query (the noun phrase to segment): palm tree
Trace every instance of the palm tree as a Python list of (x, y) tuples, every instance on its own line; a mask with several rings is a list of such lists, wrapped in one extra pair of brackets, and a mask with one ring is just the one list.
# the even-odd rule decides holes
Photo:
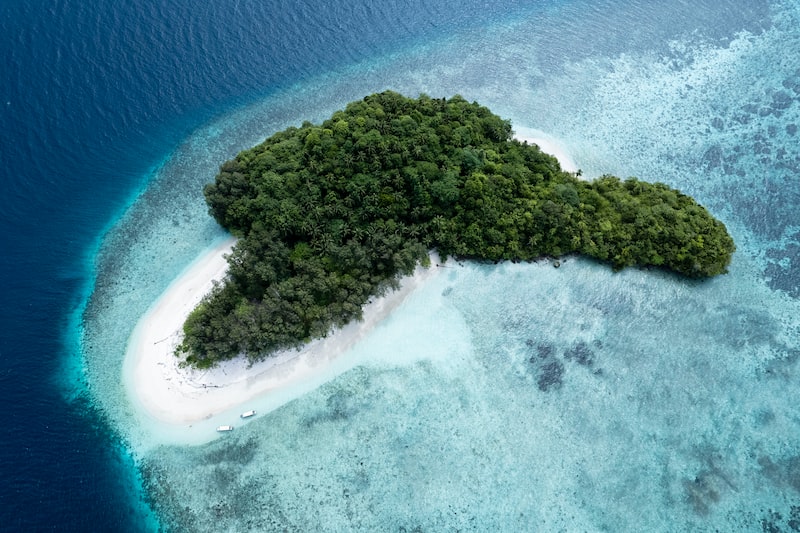
[(316, 249), (324, 254), (326, 254), (333, 248), (334, 242), (333, 236), (327, 232), (323, 232), (314, 237), (311, 244), (312, 248)]

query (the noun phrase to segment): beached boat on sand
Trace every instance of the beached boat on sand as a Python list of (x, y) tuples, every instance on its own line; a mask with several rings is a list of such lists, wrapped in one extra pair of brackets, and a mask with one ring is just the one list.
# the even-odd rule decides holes
[(217, 427), (216, 431), (219, 432), (228, 432), (233, 431), (234, 427), (230, 425), (222, 425)]
[(256, 413), (256, 411), (254, 410), (250, 410), (245, 412), (240, 415), (240, 418), (244, 419), (247, 418), (254, 416)]

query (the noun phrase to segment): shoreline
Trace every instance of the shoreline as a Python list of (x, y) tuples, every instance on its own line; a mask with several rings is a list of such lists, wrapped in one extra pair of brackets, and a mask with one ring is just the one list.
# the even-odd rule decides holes
[(123, 384), (145, 440), (151, 444), (200, 444), (218, 437), (216, 426), (248, 423), (238, 415), (253, 408), (260, 415), (275, 409), (361, 363), (349, 354), (351, 348), (393, 311), (418, 287), (437, 273), (438, 256), (432, 253), (430, 268), (417, 267), (414, 274), (401, 279), (399, 288), (369, 302), (364, 308), (362, 321), (352, 323), (296, 350), (286, 350), (253, 365), (244, 360), (227, 361), (211, 369), (181, 368), (173, 352), (182, 339), (182, 325), (189, 314), (212, 287), (214, 281), (223, 279), (227, 270), (226, 256), (235, 242), (232, 238), (205, 250), (178, 276), (138, 322), (129, 338), (122, 372)]
[(559, 139), (540, 130), (526, 127), (514, 127), (514, 138), (521, 142), (527, 141), (530, 144), (534, 144), (538, 145), (541, 151), (554, 156), (560, 163), (562, 170), (572, 173), (578, 172), (579, 168), (572, 157), (568, 150)]
[[(215, 281), (221, 281), (227, 273), (226, 257), (236, 241), (231, 237), (204, 250), (169, 286), (138, 321), (128, 340), (121, 377), (138, 426), (134, 431), (146, 447), (159, 444), (201, 444), (218, 438), (217, 426), (246, 424), (249, 420), (240, 419), (241, 413), (254, 409), (259, 417), (312, 390), (361, 363), (350, 349), (404, 302), (413, 291), (438, 273), (439, 256), (431, 253), (431, 267), (417, 267), (414, 274), (401, 279), (399, 288), (369, 302), (363, 309), (363, 319), (331, 332), (327, 337), (313, 341), (296, 350), (286, 350), (252, 365), (243, 359), (226, 361), (211, 369), (181, 368), (174, 351), (182, 339), (182, 327), (185, 319), (211, 289)], [(521, 127), (514, 138), (539, 145), (541, 150), (556, 157), (565, 171), (576, 172), (578, 168), (560, 141), (542, 131)]]

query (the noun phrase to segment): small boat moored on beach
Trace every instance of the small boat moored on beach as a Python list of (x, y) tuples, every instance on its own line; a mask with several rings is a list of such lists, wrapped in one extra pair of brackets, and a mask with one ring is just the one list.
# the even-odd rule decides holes
[(216, 431), (219, 432), (228, 432), (233, 431), (234, 427), (231, 425), (222, 425), (217, 427)]
[(254, 416), (256, 413), (256, 411), (254, 410), (250, 410), (245, 412), (240, 415), (240, 418), (244, 419), (247, 418)]

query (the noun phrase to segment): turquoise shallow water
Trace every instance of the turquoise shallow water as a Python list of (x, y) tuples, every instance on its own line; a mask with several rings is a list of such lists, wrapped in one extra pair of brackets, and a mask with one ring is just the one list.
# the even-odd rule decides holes
[(99, 256), (96, 288), (87, 308), (84, 338), (87, 377), (96, 402), (131, 443), (137, 434), (119, 379), (123, 347), (135, 321), (190, 259), (223, 235), (206, 215), (200, 191), (224, 159), (286, 125), (319, 120), (349, 101), (386, 87), (408, 94), (465, 95), (522, 125), (546, 131), (561, 140), (588, 177), (607, 172), (666, 182), (695, 196), (727, 224), (739, 247), (729, 274), (700, 284), (652, 271), (612, 272), (606, 267), (571, 257), (558, 270), (547, 264), (455, 265), (432, 280), (357, 347), (367, 362), (300, 398), (205, 446), (134, 450), (149, 500), (165, 524), (179, 530), (634, 531), (795, 530), (800, 527), (800, 417), (797, 408), (799, 311), (797, 266), (800, 151), (796, 143), (800, 112), (800, 10), (790, 2), (751, 3), (733, 8), (700, 5), (689, 14), (679, 3), (594, 5), (566, 2), (524, 12), (477, 30), (469, 29), (308, 80), (202, 126), (165, 159), (140, 198), (107, 237)]

